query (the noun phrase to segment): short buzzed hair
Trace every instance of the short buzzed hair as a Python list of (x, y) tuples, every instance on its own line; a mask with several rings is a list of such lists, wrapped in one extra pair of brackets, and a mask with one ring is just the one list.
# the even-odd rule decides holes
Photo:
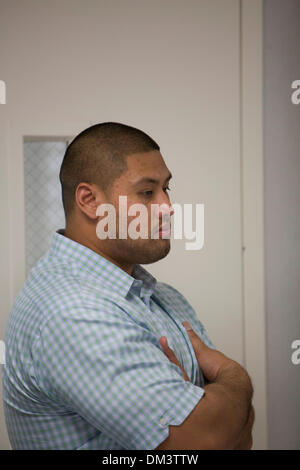
[(159, 146), (152, 138), (142, 131), (138, 129), (124, 124), (112, 122), (104, 122), (87, 128), (74, 138), (67, 148), (62, 163), (59, 176), (62, 188), (62, 198), (66, 219), (71, 214), (74, 204), (76, 187), (82, 182), (97, 184), (101, 189), (105, 191), (110, 188), (115, 179), (127, 170), (126, 157), (131, 154), (151, 151), (152, 150), (160, 150)]

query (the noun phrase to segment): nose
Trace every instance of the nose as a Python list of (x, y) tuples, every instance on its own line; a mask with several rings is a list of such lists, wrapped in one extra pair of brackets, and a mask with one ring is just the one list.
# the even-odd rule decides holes
[(174, 214), (174, 210), (171, 203), (168, 195), (164, 193), (164, 197), (159, 201), (159, 216), (160, 218), (165, 215), (165, 216), (170, 217)]
[(174, 214), (174, 210), (171, 203), (164, 203), (160, 205), (160, 215), (169, 215), (170, 217)]
[(170, 226), (171, 223), (170, 218), (174, 214), (174, 210), (167, 194), (165, 192), (162, 199), (155, 201), (151, 208), (151, 227), (154, 226), (154, 233), (156, 234), (159, 228), (166, 225)]

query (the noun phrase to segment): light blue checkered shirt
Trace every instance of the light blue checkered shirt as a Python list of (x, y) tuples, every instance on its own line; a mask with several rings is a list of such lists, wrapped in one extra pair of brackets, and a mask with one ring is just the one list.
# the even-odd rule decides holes
[[(167, 284), (159, 282), (140, 265), (136, 265), (131, 276), (103, 257), (86, 247), (64, 236), (62, 230), (54, 234), (50, 250), (34, 267), (15, 302), (9, 318), (5, 334), (6, 364), (3, 368), (3, 394), (5, 417), (12, 449), (154, 449), (168, 437), (169, 425), (179, 425), (186, 419), (203, 395), (205, 382), (197, 364), (192, 345), (182, 323), (186, 319), (207, 345), (214, 348), (194, 311), (182, 294)], [(192, 382), (186, 382), (180, 369), (169, 361), (161, 349), (159, 342), (160, 336), (165, 336)]]

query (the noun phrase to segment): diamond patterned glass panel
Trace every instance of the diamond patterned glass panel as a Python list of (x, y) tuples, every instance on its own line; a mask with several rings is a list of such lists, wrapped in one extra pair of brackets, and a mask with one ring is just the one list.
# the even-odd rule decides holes
[(45, 141), (28, 141), (24, 143), (24, 173), (25, 195), (25, 223), (26, 245), (26, 267), (27, 273), (41, 256), (43, 256), (49, 248), (53, 234), (57, 229), (65, 227), (65, 220), (61, 196), (61, 188), (59, 180), (59, 172), (62, 160), (67, 146), (67, 142)]

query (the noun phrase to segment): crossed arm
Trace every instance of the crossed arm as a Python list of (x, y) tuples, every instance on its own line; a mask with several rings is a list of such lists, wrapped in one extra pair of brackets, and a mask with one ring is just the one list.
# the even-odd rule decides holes
[[(204, 394), (194, 385), (184, 383), (178, 372), (179, 366), (186, 381), (190, 380), (163, 338), (159, 341), (166, 357), (162, 357), (162, 352), (157, 346), (157, 336), (140, 324), (124, 316), (123, 311), (112, 311), (108, 317), (100, 305), (89, 310), (86, 316), (86, 310), (76, 309), (49, 317), (32, 351), (38, 386), (50, 399), (77, 414), (90, 425), (99, 430), (114, 445), (127, 449), (250, 449), (252, 445), (251, 431), (254, 415), (251, 403), (253, 391), (250, 379), (247, 373), (240, 365), (223, 354), (205, 345), (192, 329), (187, 330), (200, 368), (208, 382), (203, 388)], [(180, 425), (161, 426), (160, 420), (163, 415), (172, 424), (180, 421)], [(193, 410), (186, 416), (186, 409)]]
[[(255, 415), (252, 403), (253, 390), (250, 378), (243, 367), (220, 352), (207, 347), (194, 332), (188, 323), (183, 323), (188, 333), (199, 365), (209, 383), (204, 388), (205, 394), (191, 413), (181, 426), (170, 426), (170, 432), (168, 438), (158, 446), (156, 450), (169, 449), (219, 449), (250, 450), (252, 446), (252, 429)], [(186, 381), (190, 380), (177, 359), (173, 351), (169, 348), (166, 337), (161, 337), (160, 342), (163, 351), (170, 361), (180, 368)]]

